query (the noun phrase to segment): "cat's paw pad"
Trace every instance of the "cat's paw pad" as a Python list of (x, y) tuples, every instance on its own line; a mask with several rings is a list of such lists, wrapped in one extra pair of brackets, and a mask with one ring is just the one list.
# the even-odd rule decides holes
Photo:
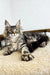
[(29, 53), (30, 54), (23, 54), (22, 56), (22, 60), (25, 61), (29, 61), (33, 59), (35, 57)]

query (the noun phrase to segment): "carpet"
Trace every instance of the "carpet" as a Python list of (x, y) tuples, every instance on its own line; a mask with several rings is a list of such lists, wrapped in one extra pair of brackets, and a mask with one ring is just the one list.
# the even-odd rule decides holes
[(19, 52), (15, 52), (10, 55), (6, 56), (3, 56), (3, 51), (4, 53), (5, 48), (2, 50), (0, 50), (0, 75), (50, 75), (50, 41), (49, 41), (47, 46), (42, 48), (40, 48), (40, 47), (35, 50), (32, 54), (32, 56), (33, 54), (35, 58), (32, 60), (27, 62), (25, 61), (21, 61), (21, 53)]

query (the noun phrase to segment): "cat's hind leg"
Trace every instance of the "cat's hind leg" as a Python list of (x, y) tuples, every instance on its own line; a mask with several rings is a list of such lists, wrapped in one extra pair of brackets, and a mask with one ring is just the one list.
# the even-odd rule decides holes
[(42, 42), (40, 45), (40, 47), (45, 47), (47, 44), (47, 42)]
[(27, 47), (23, 47), (22, 50), (22, 54), (21, 59), (24, 61), (29, 61), (33, 59), (34, 58), (33, 54), (32, 56)]

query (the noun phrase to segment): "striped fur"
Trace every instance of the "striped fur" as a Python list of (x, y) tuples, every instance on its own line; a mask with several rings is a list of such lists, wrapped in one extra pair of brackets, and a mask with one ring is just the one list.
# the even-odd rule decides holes
[[(4, 53), (4, 55), (8, 55), (15, 51), (20, 51), (22, 54), (21, 59), (24, 61), (28, 61), (33, 59), (35, 57), (33, 56), (32, 56), (30, 52), (31, 52), (38, 47), (42, 45), (42, 43), (46, 42), (44, 43), (46, 43), (48, 41), (48, 37), (46, 36), (41, 35), (43, 34), (35, 33), (22, 33), (20, 25), (20, 19), (15, 26), (11, 26), (8, 22), (9, 21), (5, 21), (5, 30), (6, 34), (5, 32), (6, 42), (7, 49)], [(45, 45), (47, 44), (43, 44)], [(41, 41), (42, 40), (44, 41)]]

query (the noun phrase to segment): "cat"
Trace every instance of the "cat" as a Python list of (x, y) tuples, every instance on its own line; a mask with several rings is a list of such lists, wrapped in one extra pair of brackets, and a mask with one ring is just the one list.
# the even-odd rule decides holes
[[(22, 30), (21, 31), (20, 20), (18, 21), (16, 25), (12, 26), (9, 23), (7, 20), (5, 20), (5, 31), (4, 31), (4, 35), (6, 39), (6, 46), (7, 46), (7, 50), (3, 54), (5, 55), (8, 55), (11, 54), (12, 52), (14, 52), (14, 51), (20, 51), (22, 55), (21, 55), (21, 60), (23, 60), (23, 61), (29, 61), (32, 60), (35, 57), (30, 53), (33, 52), (34, 49), (34, 45), (36, 48), (40, 46), (44, 43), (44, 46), (47, 45), (45, 44), (48, 41), (48, 37), (47, 36), (43, 36), (42, 34), (39, 34), (39, 33), (23, 33)], [(43, 38), (44, 37), (44, 38)], [(42, 40), (42, 41), (41, 40)], [(41, 42), (40, 42), (41, 41)], [(45, 42), (45, 43), (44, 42)], [(31, 47), (30, 47), (31, 46)], [(33, 49), (32, 48), (33, 48)], [(32, 50), (31, 50), (32, 49)]]

